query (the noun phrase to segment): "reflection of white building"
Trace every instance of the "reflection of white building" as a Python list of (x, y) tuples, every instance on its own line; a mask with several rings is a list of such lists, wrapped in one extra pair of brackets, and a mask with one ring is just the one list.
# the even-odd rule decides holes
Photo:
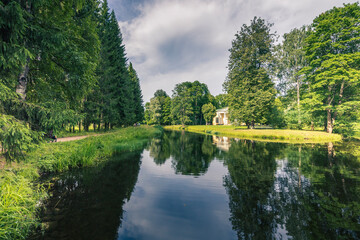
[(218, 148), (221, 150), (226, 151), (228, 151), (231, 145), (230, 143), (230, 139), (227, 137), (217, 136), (213, 135), (212, 138), (213, 136), (213, 142), (216, 146)]
[(216, 111), (216, 115), (213, 119), (213, 125), (229, 125), (231, 124), (229, 119), (228, 108), (229, 107), (225, 107), (227, 108), (219, 109)]

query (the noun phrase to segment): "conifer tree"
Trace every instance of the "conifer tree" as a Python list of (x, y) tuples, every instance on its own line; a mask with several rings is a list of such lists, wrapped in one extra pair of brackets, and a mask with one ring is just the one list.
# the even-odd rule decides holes
[(140, 81), (136, 72), (131, 62), (130, 63), (128, 69), (128, 70), (132, 85), (131, 88), (133, 97), (131, 105), (133, 106), (134, 110), (135, 117), (134, 121), (136, 122), (140, 122), (143, 120), (144, 116), (144, 110), (143, 103), (142, 94), (140, 86)]
[(6, 108), (7, 114), (13, 114), (18, 118), (29, 122), (32, 128), (42, 128), (49, 123), (48, 119), (53, 115), (52, 111), (57, 108), (52, 104), (60, 103), (70, 112), (79, 111), (82, 100), (94, 83), (94, 71), (96, 66), (99, 43), (96, 32), (96, 24), (93, 15), (93, 8), (96, 4), (96, 0), (79, 0), (65, 1), (55, 0), (53, 1), (1, 1), (0, 6), (0, 29), (1, 47), (0, 76), (2, 82), (11, 89), (16, 89), (21, 103), (15, 98), (8, 102), (8, 106), (17, 106)]
[(273, 41), (273, 36), (270, 32), (271, 24), (265, 23), (264, 19), (254, 17), (249, 27), (244, 24), (239, 32), (235, 35), (235, 39), (232, 42), (232, 47), (230, 50), (230, 56), (228, 66), (229, 71), (224, 87), (228, 94), (229, 111), (231, 121), (239, 123), (244, 122), (250, 127), (254, 127), (255, 122), (265, 123), (268, 119), (271, 107), (275, 98), (275, 92), (274, 85), (271, 81), (266, 68), (270, 60)]
[(133, 96), (131, 89), (131, 81), (127, 67), (127, 60), (125, 54), (125, 48), (122, 42), (122, 36), (114, 12), (109, 13), (109, 8), (106, 0), (102, 4), (100, 16), (99, 32), (101, 43), (101, 50), (100, 54), (101, 58), (97, 74), (99, 78), (99, 85), (101, 97), (100, 99), (101, 113), (100, 117), (106, 129), (115, 125), (128, 125), (134, 122), (135, 118), (135, 112), (131, 103)]

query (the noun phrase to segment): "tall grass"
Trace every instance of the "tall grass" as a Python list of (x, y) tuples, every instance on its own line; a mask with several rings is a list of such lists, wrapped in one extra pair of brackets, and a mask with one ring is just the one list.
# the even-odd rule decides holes
[(113, 154), (117, 154), (126, 151), (132, 151), (141, 148), (148, 138), (161, 133), (161, 129), (147, 126), (143, 126), (141, 127), (132, 127), (120, 129), (115, 132), (97, 136), (93, 136), (80, 140), (75, 141), (46, 144), (42, 144), (37, 150), (28, 155), (27, 160), (38, 167), (43, 172), (62, 172), (74, 168), (95, 165), (96, 163), (105, 159)]
[[(242, 127), (215, 125), (206, 126), (204, 125), (199, 125), (197, 126), (187, 126), (184, 130), (191, 132), (203, 133), (204, 134), (221, 135), (249, 139), (266, 141), (279, 142), (284, 142), (313, 143), (328, 142), (341, 141), (342, 139), (341, 135), (337, 134), (329, 134), (325, 132), (321, 131), (306, 131), (302, 130), (274, 129), (246, 129), (246, 127)], [(163, 127), (166, 129), (176, 130), (180, 130), (182, 126), (169, 126)]]
[(34, 177), (31, 173), (29, 176), (29, 171), (25, 170), (17, 173), (10, 171), (5, 171), (1, 173), (0, 178), (0, 239), (25, 239), (29, 232), (35, 228), (38, 224), (38, 220), (36, 214), (37, 207), (41, 198), (45, 196), (43, 189), (39, 186), (34, 185), (31, 180)]

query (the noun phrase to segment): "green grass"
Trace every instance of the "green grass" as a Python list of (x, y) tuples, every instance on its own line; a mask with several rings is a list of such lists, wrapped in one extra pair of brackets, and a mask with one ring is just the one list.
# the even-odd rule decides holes
[[(233, 126), (211, 125), (198, 125), (196, 126), (186, 126), (185, 130), (191, 132), (195, 132), (205, 134), (219, 135), (242, 138), (246, 139), (250, 139), (262, 141), (281, 142), (304, 143), (313, 143), (330, 142), (341, 141), (342, 139), (341, 135), (337, 134), (329, 134), (325, 132), (321, 131), (290, 130), (284, 129), (248, 129), (244, 126), (237, 127)], [(166, 126), (163, 128), (170, 130), (180, 130), (182, 126), (176, 125), (172, 126)]]
[(99, 131), (94, 131), (92, 127), (88, 129), (90, 130), (88, 131), (84, 131), (83, 128), (80, 132), (78, 129), (78, 127), (75, 127), (75, 132), (70, 132), (66, 130), (63, 130), (59, 132), (56, 132), (55, 135), (59, 138), (65, 137), (80, 136), (87, 136), (103, 134), (114, 132), (118, 132), (116, 131), (120, 130), (116, 128), (105, 131), (106, 130), (102, 129)]
[(27, 160), (38, 167), (43, 172), (62, 172), (70, 169), (93, 165), (102, 160), (115, 153), (120, 153), (126, 151), (130, 151), (141, 148), (143, 145), (144, 141), (153, 136), (160, 133), (159, 129), (153, 127), (144, 126), (140, 127), (134, 127), (124, 128), (98, 136), (91, 136), (81, 140), (65, 142), (51, 143), (52, 144), (44, 143), (38, 149), (27, 156)]
[(45, 195), (45, 193), (41, 186), (37, 185), (32, 182), (38, 176), (35, 169), (30, 167), (25, 167), (18, 171), (11, 170), (0, 172), (0, 239), (25, 239), (29, 232), (39, 225), (37, 217), (37, 209), (39, 202)]
[[(113, 154), (120, 154), (125, 152), (137, 150), (142, 148), (149, 138), (161, 133), (161, 129), (147, 126), (118, 129), (103, 135), (89, 137), (85, 139), (75, 141), (54, 143), (43, 143), (34, 151), (26, 154), (25, 161), (12, 163), (5, 165), (4, 169), (0, 169), (0, 239), (26, 239), (29, 233), (38, 226), (40, 226), (37, 217), (37, 210), (42, 200), (46, 195), (42, 186), (35, 184), (40, 176), (39, 173), (45, 173), (62, 172), (74, 168), (92, 166), (105, 161)], [(4, 159), (0, 161), (0, 167), (4, 163)]]
[(356, 123), (354, 129), (354, 135), (352, 137), (358, 140), (360, 140), (360, 123)]

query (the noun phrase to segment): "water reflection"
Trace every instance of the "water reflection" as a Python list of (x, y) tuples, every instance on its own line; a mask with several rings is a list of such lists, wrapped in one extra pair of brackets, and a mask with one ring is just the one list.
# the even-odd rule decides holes
[(276, 163), (275, 159), (284, 145), (279, 145), (271, 143), (267, 143), (246, 141), (233, 141), (226, 157), (226, 163), (228, 167), (229, 173), (224, 179), (224, 185), (228, 193), (230, 202), (229, 205), (231, 213), (231, 220), (233, 228), (237, 233), (239, 239), (265, 239), (272, 238), (276, 224), (275, 219), (276, 213), (273, 206), (269, 204), (268, 199), (269, 195), (274, 187), (274, 174), (276, 170)]
[(138, 174), (140, 167), (141, 152), (135, 152), (133, 153), (115, 157), (102, 166), (93, 167), (69, 172), (59, 176), (51, 193), (52, 196), (47, 203), (42, 217), (43, 225), (47, 227), (45, 233), (36, 235), (33, 239), (89, 239), (98, 240), (114, 239), (117, 233), (117, 229), (121, 222), (123, 211), (122, 205), (130, 199), (131, 194), (137, 181)]
[[(226, 159), (229, 171), (229, 175), (224, 178), (224, 184), (229, 195), (230, 202), (231, 220), (233, 227), (237, 232), (239, 239), (278, 239), (292, 237), (296, 239), (323, 239), (327, 238), (334, 239), (342, 238), (349, 239), (356, 239), (360, 237), (360, 203), (359, 174), (360, 164), (357, 157), (348, 152), (336, 152), (333, 144), (323, 145), (303, 146), (241, 141), (233, 141)], [(343, 146), (338, 146), (340, 150)]]
[(215, 135), (213, 136), (212, 137), (213, 141), (217, 148), (224, 151), (229, 151), (230, 145), (231, 147), (230, 138), (221, 136), (217, 136)]
[(159, 156), (167, 156), (162, 159), (162, 164), (171, 159), (175, 173), (189, 175), (202, 175), (206, 173), (212, 160), (221, 160), (228, 169), (228, 174), (222, 179), (229, 198), (230, 221), (237, 234), (238, 239), (284, 239), (288, 238), (301, 239), (347, 238), (354, 239), (360, 238), (360, 147), (358, 143), (331, 144), (285, 144), (260, 142), (215, 136), (210, 137), (178, 132), (167, 132), (161, 140), (153, 141), (150, 151), (155, 160)]
[(50, 229), (45, 234), (45, 239), (218, 239), (360, 239), (360, 147), (358, 143), (333, 144), (290, 144), (270, 143), (178, 132), (164, 132), (162, 137), (151, 140), (147, 147), (147, 151), (134, 153), (117, 160), (110, 161), (101, 167), (84, 169), (65, 174), (56, 182), (56, 186), (43, 219)]
[(161, 139), (153, 139), (149, 146), (150, 156), (153, 157), (156, 164), (160, 165), (164, 164), (166, 160), (171, 158), (173, 168), (176, 174), (191, 175), (199, 176), (204, 174), (207, 172), (210, 162), (216, 157), (217, 149), (214, 145), (211, 136), (205, 136), (197, 134), (189, 134), (189, 133), (173, 131), (174, 132), (165, 132)]

